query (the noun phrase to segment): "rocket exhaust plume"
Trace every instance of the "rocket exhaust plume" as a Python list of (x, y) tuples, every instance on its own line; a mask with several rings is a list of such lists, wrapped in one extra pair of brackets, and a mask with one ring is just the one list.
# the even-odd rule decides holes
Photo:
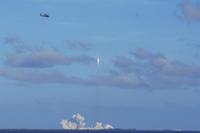
[(108, 124), (105, 124), (104, 126), (104, 124), (100, 122), (96, 122), (95, 126), (93, 127), (84, 127), (86, 126), (85, 119), (83, 116), (78, 113), (76, 115), (75, 113), (72, 117), (72, 121), (68, 120), (63, 120), (61, 121), (61, 125), (63, 129), (67, 129), (82, 130), (86, 130), (84, 129), (89, 130), (87, 129), (95, 130), (110, 129), (114, 129), (112, 125)]
[(97, 65), (101, 64), (100, 63), (100, 57), (98, 56), (96, 60)]

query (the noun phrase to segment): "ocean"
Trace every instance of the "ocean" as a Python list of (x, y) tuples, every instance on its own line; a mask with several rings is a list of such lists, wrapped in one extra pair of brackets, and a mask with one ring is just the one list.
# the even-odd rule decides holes
[(200, 131), (183, 131), (177, 130), (179, 131), (173, 130), (133, 130), (135, 129), (131, 130), (127, 130), (129, 129), (125, 130), (116, 129), (108, 130), (70, 130), (54, 129), (0, 129), (0, 133), (181, 133), (179, 132), (184, 133), (200, 133)]

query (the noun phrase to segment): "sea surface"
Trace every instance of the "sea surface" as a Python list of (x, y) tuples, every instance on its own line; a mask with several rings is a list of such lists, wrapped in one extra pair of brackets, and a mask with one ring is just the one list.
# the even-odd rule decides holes
[(134, 130), (136, 129), (130, 130), (123, 130), (119, 129), (109, 130), (69, 130), (53, 129), (0, 129), (0, 133), (200, 133), (200, 131), (189, 131), (173, 130)]

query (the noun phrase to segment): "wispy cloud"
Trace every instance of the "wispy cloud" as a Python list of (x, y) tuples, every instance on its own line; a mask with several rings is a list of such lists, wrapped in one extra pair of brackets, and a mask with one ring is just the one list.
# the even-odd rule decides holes
[[(90, 56), (85, 55), (71, 56), (63, 54), (61, 51), (53, 49), (44, 48), (42, 49), (32, 48), (22, 52), (14, 52), (7, 55), (4, 61), (4, 65), (9, 67), (5, 68), (1, 68), (0, 72), (0, 76), (10, 80), (14, 80), (27, 83), (38, 83), (49, 84), (56, 83), (54, 84), (77, 85), (92, 87), (90, 86), (109, 87), (127, 89), (178, 89), (196, 87), (200, 87), (200, 66), (187, 64), (176, 60), (171, 60), (166, 57), (160, 53), (155, 53), (142, 49), (137, 49), (131, 52), (126, 56), (118, 56), (111, 62), (113, 66), (110, 70), (104, 73), (86, 77), (85, 80), (78, 75), (70, 76), (66, 75), (63, 69), (59, 69), (59, 71), (51, 71), (52, 67), (60, 65), (83, 64), (87, 65), (91, 63), (96, 63), (96, 59)], [(21, 44), (23, 41), (16, 37), (14, 37), (5, 39), (5, 43), (12, 44)], [(80, 49), (88, 49), (84, 45), (75, 43), (72, 47)], [(35, 69), (37, 68), (46, 68), (44, 69)]]
[(200, 6), (196, 5), (196, 4), (191, 2), (191, 0), (182, 0), (181, 5), (181, 10), (183, 14), (183, 15), (185, 18), (186, 19), (189, 21), (198, 21), (199, 23), (200, 19)]
[(75, 41), (67, 40), (66, 39), (65, 44), (69, 49), (83, 50), (90, 50), (90, 45), (88, 43), (84, 43), (80, 41)]
[(147, 84), (141, 80), (133, 76), (133, 77), (128, 76), (130, 75), (120, 74), (116, 75), (108, 74), (106, 75), (101, 75), (92, 77), (91, 79), (85, 82), (85, 85), (90, 86), (107, 87), (111, 87), (125, 89), (129, 89), (142, 88), (146, 88), (147, 86)]
[(155, 89), (177, 89), (191, 87), (195, 87), (200, 86), (200, 66), (193, 65), (189, 65), (179, 61), (173, 61), (168, 59), (163, 55), (150, 52), (143, 49), (139, 49), (134, 52), (132, 52), (133, 57), (131, 58), (126, 57), (122, 58), (118, 58), (114, 60), (114, 66), (118, 69), (119, 73), (123, 74), (127, 73), (126, 74), (130, 79), (133, 75), (137, 77), (142, 81), (147, 84), (146, 88)]
[(96, 59), (92, 57), (86, 55), (74, 56), (67, 56), (61, 53), (61, 52), (50, 50), (46, 50), (48, 51), (35, 51), (28, 53), (18, 53), (7, 55), (5, 61), (6, 65), (8, 65), (14, 67), (19, 67), (36, 68), (41, 68), (52, 67), (58, 65), (70, 65), (74, 63), (86, 64), (95, 63), (96, 61)]
[[(10, 35), (4, 38), (4, 42), (5, 44), (10, 46), (11, 48), (9, 54), (5, 55), (5, 58), (4, 63), (8, 66), (15, 67), (34, 68), (44, 68), (51, 67), (59, 65), (70, 65), (74, 63), (85, 64), (96, 63), (96, 58), (86, 55), (72, 55), (74, 56), (64, 54), (58, 49), (53, 48), (55, 47), (50, 46), (46, 47), (38, 45), (31, 46), (30, 44), (24, 42), (19, 36), (15, 35)], [(88, 48), (90, 47), (85, 44), (78, 42), (70, 42), (72, 43), (67, 43), (68, 46), (75, 49), (90, 49)]]
[(16, 52), (20, 52), (18, 53), (24, 52), (31, 49), (31, 47), (17, 35), (15, 34), (11, 34), (13, 35), (9, 35), (4, 38), (4, 44), (11, 46), (15, 51)]
[[(86, 86), (91, 87), (89, 86), (109, 87), (127, 89), (172, 89), (170, 90), (176, 89), (180, 89), (187, 88), (196, 87), (200, 86), (200, 66), (193, 65), (189, 65), (178, 61), (173, 61), (168, 59), (164, 56), (160, 54), (156, 54), (142, 49), (139, 49), (131, 53), (132, 57), (125, 57), (121, 56), (113, 60), (113, 66), (112, 71), (99, 75), (94, 76), (90, 76), (84, 80), (78, 76), (67, 76), (64, 72), (60, 71), (38, 71), (30, 69), (18, 68), (9, 68), (0, 70), (0, 76), (8, 79), (13, 80), (31, 83), (37, 83), (50, 84), (54, 83), (59, 84), (64, 84), (69, 85), (67, 84)], [(40, 67), (41, 65), (39, 62), (38, 64)], [(75, 60), (80, 60), (76, 58)]]
[(83, 84), (83, 80), (77, 77), (71, 76), (66, 76), (63, 72), (56, 70), (41, 71), (26, 69), (16, 69), (6, 68), (8, 69), (3, 68), (5, 69), (0, 69), (0, 76), (7, 79), (11, 80), (18, 81), (25, 83), (49, 84)]

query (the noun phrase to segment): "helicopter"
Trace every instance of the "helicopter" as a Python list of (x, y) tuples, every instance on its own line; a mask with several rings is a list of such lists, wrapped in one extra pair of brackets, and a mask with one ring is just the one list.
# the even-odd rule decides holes
[(49, 14), (45, 13), (40, 13), (40, 16), (43, 17), (49, 18), (51, 16)]

